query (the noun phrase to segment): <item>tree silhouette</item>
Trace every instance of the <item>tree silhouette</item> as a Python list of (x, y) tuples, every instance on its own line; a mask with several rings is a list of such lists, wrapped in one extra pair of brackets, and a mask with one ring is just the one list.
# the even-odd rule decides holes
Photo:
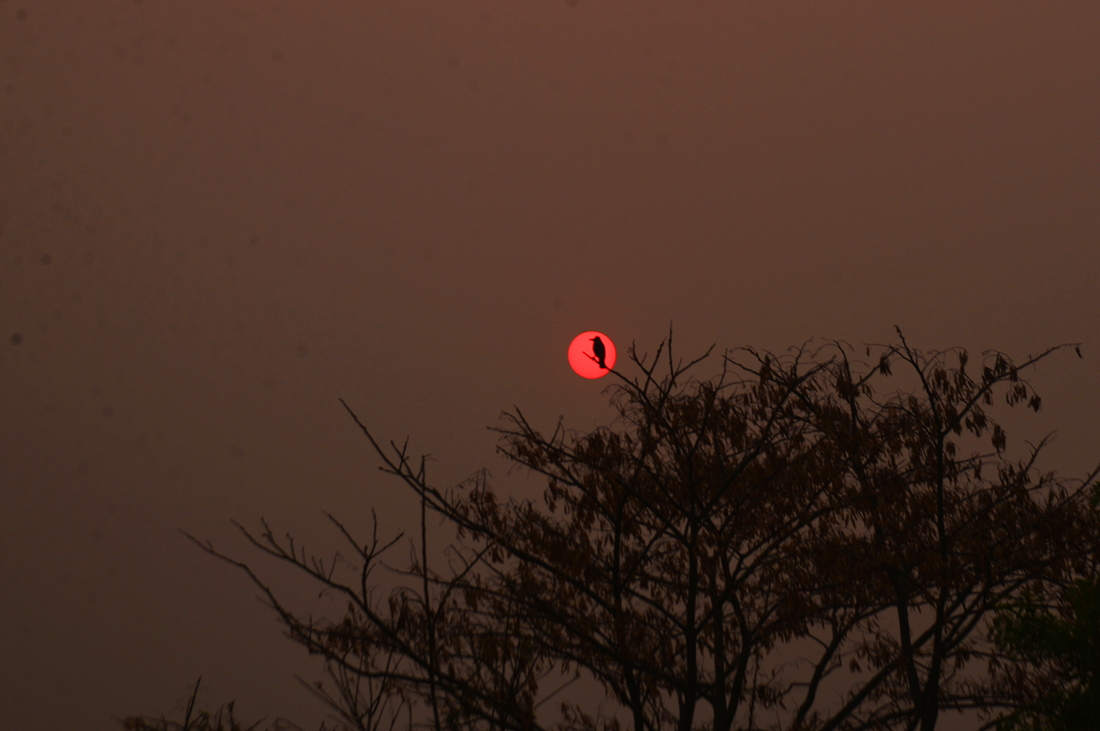
[[(1088, 731), (1096, 728), (1100, 713), (1100, 568), (1094, 564), (1086, 576), (1077, 580), (1052, 602), (1044, 602), (1029, 592), (999, 611), (994, 623), (992, 635), (997, 647), (1005, 656), (998, 664), (998, 676), (1012, 695), (1022, 700), (1018, 708), (998, 720), (998, 727), (1006, 731)], [(1100, 482), (1093, 485), (1092, 502), (1094, 509), (1100, 504)]]
[[(122, 726), (129, 731), (256, 731), (262, 721), (246, 726), (235, 717), (233, 702), (228, 703), (213, 712), (195, 708), (201, 684), (201, 675), (196, 682), (194, 690), (187, 703), (182, 722), (173, 722), (164, 717), (132, 716), (121, 720)], [(282, 720), (268, 727), (272, 731), (288, 731), (299, 728)], [(320, 731), (326, 731), (323, 724)]]
[[(382, 461), (382, 470), (401, 479), (421, 500), (420, 551), (402, 572), (407, 583), (381, 601), (371, 575), (394, 540), (360, 543), (341, 522), (329, 517), (355, 553), (357, 577), (347, 580), (264, 525), (259, 535), (237, 525), (254, 548), (298, 568), (347, 604), (342, 615), (325, 619), (294, 611), (245, 563), (196, 540), (203, 549), (248, 573), (295, 641), (325, 658), (339, 693), (325, 696), (349, 728), (373, 731), (404, 713), (437, 731), (452, 730), (668, 731), (934, 729), (944, 711), (977, 709), (989, 716), (1018, 702), (988, 672), (1003, 656), (987, 636), (994, 609), (1026, 591), (1044, 597), (1068, 584), (1096, 553), (1096, 521), (1080, 481), (1067, 481), (1034, 468), (1043, 443), (1010, 460), (1005, 431), (987, 411), (995, 397), (1039, 411), (1041, 401), (1021, 374), (1059, 347), (1016, 364), (1000, 352), (988, 352), (972, 377), (964, 350), (924, 353), (910, 347), (899, 331), (899, 343), (866, 348), (866, 364), (843, 342), (777, 355), (745, 349), (724, 354), (719, 375), (701, 380), (692, 374), (712, 353), (687, 363), (673, 359), (671, 335), (652, 358), (630, 351), (640, 376), (619, 378), (609, 389), (618, 420), (583, 435), (558, 426), (545, 436), (517, 408), (497, 427), (502, 455), (547, 481), (541, 502), (501, 500), (484, 470), (451, 490), (434, 487), (406, 445), (381, 444), (344, 403)], [(447, 575), (428, 569), (426, 512), (434, 511), (458, 530)], [(589, 708), (559, 691), (580, 677), (595, 680), (617, 708), (609, 712)], [(550, 724), (543, 709), (548, 701), (560, 702), (560, 719)], [(875, 386), (890, 377), (909, 384), (881, 393)]]

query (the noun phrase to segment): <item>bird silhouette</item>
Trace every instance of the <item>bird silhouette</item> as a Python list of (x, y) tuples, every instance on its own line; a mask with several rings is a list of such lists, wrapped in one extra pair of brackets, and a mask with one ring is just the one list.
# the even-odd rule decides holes
[(606, 349), (605, 345), (600, 337), (597, 336), (591, 339), (593, 343), (593, 352), (600, 368), (610, 370), (605, 361), (606, 355)]

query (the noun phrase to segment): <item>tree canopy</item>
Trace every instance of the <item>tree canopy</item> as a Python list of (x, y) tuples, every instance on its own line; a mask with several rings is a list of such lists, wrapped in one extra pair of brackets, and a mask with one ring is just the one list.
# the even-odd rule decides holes
[[(1036, 469), (1042, 445), (1011, 450), (996, 409), (1042, 406), (1026, 376), (1034, 365), (1067, 345), (1016, 362), (1001, 352), (986, 352), (973, 364), (964, 349), (924, 352), (911, 347), (899, 331), (898, 342), (856, 350), (843, 343), (799, 347), (778, 355), (747, 348), (685, 362), (673, 358), (671, 336), (651, 358), (631, 348), (632, 376), (618, 371), (608, 391), (617, 419), (585, 434), (558, 425), (544, 434), (516, 408), (497, 427), (502, 455), (546, 482), (541, 501), (508, 499), (485, 470), (453, 488), (435, 487), (407, 445), (381, 442), (344, 403), (382, 461), (382, 470), (402, 480), (421, 502), (420, 542), (399, 587), (382, 597), (374, 573), (398, 538), (379, 538), (377, 518), (365, 543), (333, 516), (332, 523), (354, 553), (355, 575), (340, 575), (334, 562), (307, 555), (265, 524), (258, 534), (238, 526), (254, 548), (300, 569), (342, 602), (341, 614), (319, 617), (290, 607), (248, 564), (193, 538), (203, 549), (245, 571), (275, 611), (292, 639), (325, 659), (330, 677), (310, 687), (337, 711), (344, 726), (365, 731), (421, 724), (439, 731), (666, 731), (934, 729), (947, 711), (976, 711), (991, 719), (1021, 702), (1002, 675), (1022, 662), (990, 640), (994, 613), (1024, 595), (1052, 600), (1079, 578), (1097, 555), (1097, 523), (1084, 488), (1096, 473), (1075, 481)], [(445, 572), (427, 565), (427, 512), (436, 513), (458, 530)], [(571, 682), (598, 682), (608, 702), (593, 708), (573, 698)], [(717, 359), (717, 375), (695, 375)]]

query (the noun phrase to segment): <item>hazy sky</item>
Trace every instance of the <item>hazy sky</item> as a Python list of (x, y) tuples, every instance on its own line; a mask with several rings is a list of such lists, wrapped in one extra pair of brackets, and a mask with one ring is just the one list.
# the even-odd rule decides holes
[(564, 355), (572, 336), (591, 328), (609, 334), (624, 355), (632, 339), (651, 351), (673, 323), (680, 353), (746, 345), (776, 350), (813, 338), (885, 343), (899, 324), (917, 347), (998, 348), (1020, 356), (1060, 342), (1081, 341), (1086, 358), (1056, 357), (1035, 375), (1045, 410), (1009, 439), (1061, 432), (1043, 466), (1079, 475), (1100, 455), (1100, 4), (1092, 2), (621, 0), (0, 0), (0, 627), (0, 705), (9, 728), (112, 730), (111, 714), (170, 712), (201, 672), (211, 703), (237, 697), (240, 715), (284, 714), (314, 728), (322, 710), (291, 678), (318, 665), (287, 640), (245, 579), (188, 544), (179, 528), (252, 559), (228, 520), (254, 525), (262, 515), (326, 553), (337, 546), (322, 509), (360, 527), (373, 506), (389, 531), (415, 528), (411, 496), (380, 476), (367, 444), (336, 400), (343, 396), (374, 431), (432, 453), (431, 474), (444, 485), (489, 465), (502, 483), (535, 493), (538, 483), (503, 468), (486, 427), (516, 404), (538, 425), (588, 428), (608, 417), (603, 381), (586, 381), (570, 372)]

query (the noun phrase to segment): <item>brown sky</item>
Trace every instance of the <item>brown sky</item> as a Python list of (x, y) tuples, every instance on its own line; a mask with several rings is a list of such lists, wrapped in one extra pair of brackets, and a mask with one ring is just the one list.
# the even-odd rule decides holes
[(813, 338), (885, 343), (897, 323), (918, 347), (999, 348), (1019, 356), (1064, 341), (1083, 341), (1086, 359), (1055, 358), (1036, 375), (1045, 409), (1018, 437), (1061, 431), (1044, 466), (1077, 475), (1096, 462), (1100, 437), (1100, 4), (1089, 2), (783, 2), (611, 0), (185, 0), (0, 0), (0, 627), (0, 705), (8, 728), (112, 729), (111, 714), (170, 711), (201, 672), (212, 702), (237, 697), (242, 715), (285, 714), (314, 727), (321, 710), (291, 679), (317, 667), (284, 638), (249, 584), (184, 541), (178, 527), (249, 557), (227, 521), (267, 518), (327, 551), (336, 545), (320, 511), (330, 510), (356, 526), (373, 505), (391, 530), (414, 527), (410, 497), (376, 474), (367, 446), (336, 400), (343, 396), (380, 435), (404, 438), (433, 455), (437, 481), (450, 483), (487, 464), (517, 490), (537, 488), (496, 462), (488, 426), (515, 404), (548, 429), (559, 415), (586, 429), (608, 415), (601, 387), (569, 372), (564, 355), (573, 335), (592, 328), (652, 349), (673, 322), (681, 353), (694, 356), (709, 344), (780, 349)]

